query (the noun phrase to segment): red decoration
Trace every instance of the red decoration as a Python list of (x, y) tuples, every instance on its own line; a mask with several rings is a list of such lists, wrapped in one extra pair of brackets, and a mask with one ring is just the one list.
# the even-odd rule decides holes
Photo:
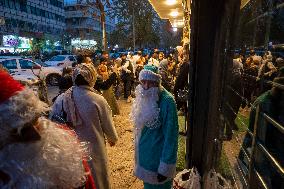
[(8, 73), (4, 71), (0, 71), (0, 104), (7, 100), (18, 92), (22, 91), (24, 88), (24, 86), (17, 81), (12, 78)]

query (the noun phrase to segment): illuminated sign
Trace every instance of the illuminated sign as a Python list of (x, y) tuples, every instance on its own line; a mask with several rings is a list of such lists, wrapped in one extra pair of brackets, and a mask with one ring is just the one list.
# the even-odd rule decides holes
[(24, 37), (19, 37), (19, 41), (20, 41), (18, 48), (29, 49), (31, 48), (31, 45), (32, 39)]
[(5, 47), (9, 47), (18, 48), (27, 49), (31, 48), (31, 43), (32, 39), (30, 38), (23, 37), (19, 37), (14, 35), (3, 35), (3, 46)]
[(11, 35), (3, 35), (3, 43), (4, 47), (17, 47), (19, 44), (19, 40), (17, 36)]
[(71, 39), (71, 45), (77, 47), (93, 47), (97, 45), (97, 42), (94, 40), (81, 40), (77, 38), (78, 39)]

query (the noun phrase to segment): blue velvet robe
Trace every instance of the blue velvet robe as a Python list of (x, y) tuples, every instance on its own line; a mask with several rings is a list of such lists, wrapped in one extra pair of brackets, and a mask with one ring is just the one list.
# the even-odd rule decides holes
[[(159, 101), (160, 115), (159, 113), (160, 125), (156, 128), (150, 128), (145, 126), (142, 130), (140, 137), (136, 143), (135, 154), (136, 161), (135, 170), (135, 176), (142, 180), (146, 183), (154, 185), (160, 185), (170, 181), (174, 178), (176, 169), (176, 165), (178, 145), (178, 123), (177, 110), (175, 101), (173, 97), (169, 92), (162, 88), (159, 97)], [(157, 177), (158, 173), (159, 173), (169, 178), (163, 182), (158, 182)]]

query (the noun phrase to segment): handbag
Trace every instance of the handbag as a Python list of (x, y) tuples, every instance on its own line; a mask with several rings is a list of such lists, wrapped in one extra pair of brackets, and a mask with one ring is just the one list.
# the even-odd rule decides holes
[(67, 121), (67, 114), (64, 109), (63, 104), (63, 99), (61, 105), (62, 106), (61, 109), (61, 113), (59, 114), (53, 114), (51, 118), (51, 121), (53, 121), (60, 124), (65, 124), (69, 123)]
[[(61, 110), (60, 114), (53, 114), (51, 118), (51, 121), (55, 122), (59, 124), (67, 125), (68, 127), (72, 128), (72, 122), (68, 121), (67, 120), (67, 114), (65, 110), (64, 111), (63, 101), (62, 99), (61, 106)], [(72, 95), (71, 96), (73, 101), (73, 91), (71, 91)]]
[(200, 185), (201, 178), (196, 168), (191, 168), (193, 169), (185, 169), (177, 174), (174, 179), (173, 182), (173, 189), (201, 189), (201, 183)]
[(189, 97), (189, 92), (188, 87), (183, 88), (185, 89), (179, 89), (177, 93), (177, 100), (181, 102), (187, 102)]

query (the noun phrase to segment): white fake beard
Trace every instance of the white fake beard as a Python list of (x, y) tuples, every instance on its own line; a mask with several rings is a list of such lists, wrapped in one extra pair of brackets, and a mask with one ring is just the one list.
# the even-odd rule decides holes
[(142, 85), (138, 85), (135, 91), (136, 97), (134, 101), (132, 106), (132, 110), (130, 116), (135, 125), (136, 129), (142, 130), (144, 126), (151, 128), (154, 128), (160, 125), (157, 123), (159, 120), (159, 114), (160, 110), (158, 105), (159, 95), (159, 91), (160, 91), (159, 87), (153, 87), (147, 90), (143, 89)]
[(86, 180), (86, 174), (82, 162), (83, 154), (85, 153), (84, 144), (79, 142), (77, 138), (70, 133), (71, 131), (67, 131), (59, 127), (54, 123), (48, 120), (42, 119), (39, 124), (40, 126), (41, 139), (36, 142), (16, 143), (5, 146), (0, 152), (0, 170), (8, 174), (11, 178), (7, 184), (0, 183), (0, 188), (21, 188), (25, 186), (24, 188), (60, 188), (64, 189), (71, 188), (76, 188), (82, 186)]
[(23, 89), (25, 90), (19, 92), (15, 95), (9, 98), (10, 99), (1, 104), (0, 109), (0, 148), (6, 143), (12, 130), (16, 129), (20, 130), (24, 124), (31, 122), (34, 118), (49, 110), (49, 109), (48, 105), (38, 99), (38, 98), (31, 89), (27, 88)]

